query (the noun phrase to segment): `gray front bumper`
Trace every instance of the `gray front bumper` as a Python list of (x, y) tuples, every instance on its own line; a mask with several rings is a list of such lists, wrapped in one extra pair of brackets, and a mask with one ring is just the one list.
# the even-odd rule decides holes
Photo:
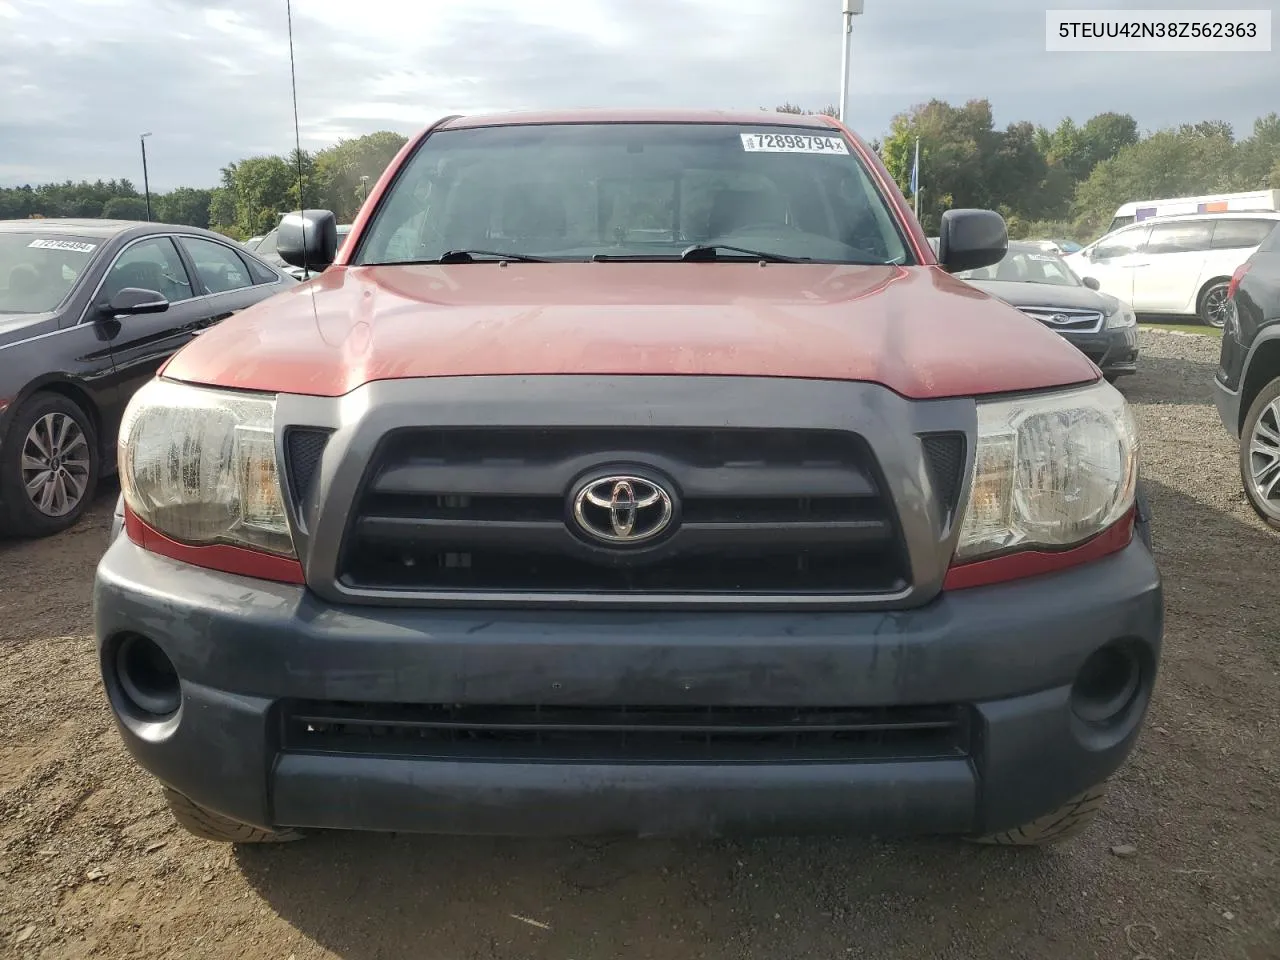
[[(97, 571), (95, 608), (105, 685), (128, 750), (157, 778), (206, 807), (253, 825), (481, 834), (688, 833), (831, 831), (968, 834), (1007, 829), (1042, 815), (1115, 772), (1135, 743), (1154, 679), (1163, 626), (1160, 581), (1148, 546), (1137, 536), (1129, 547), (1107, 559), (1058, 574), (945, 594), (923, 608), (890, 612), (596, 611), (471, 610), (330, 605), (306, 589), (211, 572), (147, 553), (125, 538), (115, 540)], [(370, 751), (340, 754), (282, 749), (281, 704), (294, 700), (388, 704), (752, 706), (814, 707), (964, 704), (976, 731), (969, 755), (943, 759), (772, 763), (530, 762), (425, 759)], [(1121, 638), (1140, 646), (1147, 662), (1139, 695), (1120, 723), (1102, 731), (1083, 724), (1070, 708), (1071, 686), (1084, 660), (1101, 645)], [(112, 671), (114, 645), (129, 632), (147, 635), (166, 651), (182, 680), (183, 706), (170, 722), (144, 723), (124, 703)]]

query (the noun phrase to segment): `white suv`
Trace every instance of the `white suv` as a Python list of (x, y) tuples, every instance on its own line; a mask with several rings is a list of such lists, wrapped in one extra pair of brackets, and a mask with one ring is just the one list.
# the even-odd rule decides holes
[(1096, 277), (1102, 291), (1130, 303), (1137, 313), (1196, 315), (1206, 324), (1223, 327), (1230, 278), (1280, 222), (1280, 213), (1262, 212), (1183, 215), (1152, 219), (1116, 230), (1064, 259), (1080, 277)]

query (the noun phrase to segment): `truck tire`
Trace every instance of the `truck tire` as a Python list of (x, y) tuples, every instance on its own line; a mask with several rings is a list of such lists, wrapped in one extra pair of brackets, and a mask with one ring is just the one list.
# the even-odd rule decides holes
[(277, 843), (294, 841), (303, 838), (297, 831), (270, 831), (244, 824), (203, 808), (184, 796), (166, 787), (164, 795), (173, 816), (177, 823), (191, 834), (206, 840), (228, 843)]
[(1071, 838), (1081, 832), (1092, 820), (1102, 806), (1106, 793), (1106, 784), (1101, 784), (1074, 797), (1052, 812), (1014, 829), (971, 839), (973, 842), (992, 845), (1029, 846), (1040, 846), (1052, 844)]

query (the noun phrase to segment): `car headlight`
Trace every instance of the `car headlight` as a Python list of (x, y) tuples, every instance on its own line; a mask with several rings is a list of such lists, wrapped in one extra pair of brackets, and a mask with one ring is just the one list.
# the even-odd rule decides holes
[(1082, 543), (1119, 521), (1134, 504), (1138, 467), (1138, 441), (1134, 419), (1121, 393), (1101, 381), (1091, 387), (978, 404), (978, 433), (974, 476), (955, 557), (962, 562), (1017, 549), (1063, 549)]
[(1105, 329), (1111, 329), (1123, 328), (1136, 325), (1136, 314), (1126, 303), (1120, 302), (1114, 312), (1107, 314), (1105, 321)]
[(275, 396), (218, 391), (156, 378), (135, 393), (125, 413), (119, 437), (119, 468), (123, 495), (130, 510), (145, 523), (171, 539), (191, 545), (234, 544), (289, 557), (295, 556), (277, 467), (274, 430)]

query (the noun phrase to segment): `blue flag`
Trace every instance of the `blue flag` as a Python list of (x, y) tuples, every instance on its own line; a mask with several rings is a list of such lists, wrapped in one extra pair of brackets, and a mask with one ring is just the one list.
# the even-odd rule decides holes
[(913, 196), (918, 193), (919, 187), (919, 139), (917, 138), (915, 146), (915, 151), (912, 169), (911, 170), (909, 191)]

